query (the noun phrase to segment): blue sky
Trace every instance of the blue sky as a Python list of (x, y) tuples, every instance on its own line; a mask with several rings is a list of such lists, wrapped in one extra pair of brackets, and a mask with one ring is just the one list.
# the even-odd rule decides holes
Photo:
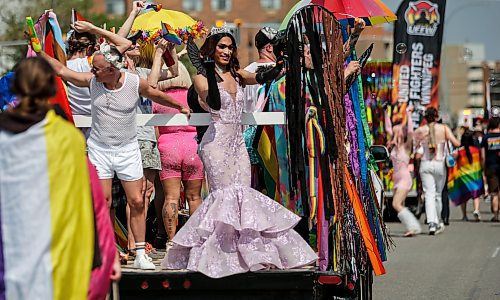
[[(445, 34), (443, 40), (444, 43), (449, 44), (477, 43), (484, 43), (486, 51), (486, 59), (491, 60), (500, 60), (500, 0), (448, 0), (446, 4), (445, 27)], [(389, 8), (395, 12), (402, 1), (396, 0), (382, 0)]]

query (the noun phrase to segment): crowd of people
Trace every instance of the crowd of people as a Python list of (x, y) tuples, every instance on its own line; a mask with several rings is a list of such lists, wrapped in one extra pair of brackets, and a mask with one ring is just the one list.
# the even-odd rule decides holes
[[(42, 136), (59, 137), (49, 145), (60, 145), (60, 152), (68, 165), (55, 170), (55, 178), (66, 177), (63, 198), (81, 200), (79, 192), (88, 196), (81, 205), (94, 203), (94, 212), (81, 210), (80, 227), (70, 222), (68, 228), (78, 231), (94, 216), (95, 229), (81, 236), (98, 250), (93, 252), (92, 274), (87, 285), (91, 291), (98, 275), (106, 274), (109, 281), (120, 278), (119, 260), (115, 250), (110, 252), (109, 245), (114, 245), (114, 236), (109, 233), (118, 207), (125, 204), (128, 233), (128, 254), (134, 259), (133, 266), (138, 269), (153, 270), (157, 268), (146, 252), (146, 217), (151, 204), (155, 207), (158, 225), (155, 245), (167, 249), (161, 265), (163, 269), (189, 269), (216, 278), (249, 271), (278, 268), (287, 269), (316, 264), (319, 255), (307, 242), (308, 233), (293, 230), (302, 218), (264, 194), (258, 180), (260, 169), (252, 145), (257, 127), (242, 125), (242, 113), (263, 111), (265, 103), (258, 96), (258, 89), (282, 75), (286, 59), (283, 49), (277, 46), (282, 36), (272, 28), (264, 27), (254, 36), (259, 59), (245, 68), (240, 68), (235, 37), (227, 27), (213, 28), (197, 53), (189, 53), (198, 73), (192, 77), (180, 59), (185, 51), (177, 53), (175, 45), (163, 39), (145, 42), (131, 34), (132, 23), (146, 5), (143, 1), (134, 1), (130, 15), (117, 33), (100, 28), (87, 21), (76, 21), (67, 39), (67, 62), (63, 63), (41, 50), (36, 57), (23, 60), (16, 66), (12, 90), (18, 97), (19, 105), (0, 114), (0, 147), (13, 151), (16, 139), (30, 141), (43, 148)], [(421, 225), (405, 205), (405, 200), (413, 185), (412, 173), (418, 174), (422, 187), (429, 234), (434, 235), (443, 231), (448, 218), (441, 213), (448, 198), (461, 207), (466, 220), (466, 201), (474, 199), (474, 220), (480, 221), (479, 200), (487, 191), (491, 196), (492, 222), (499, 222), (498, 194), (500, 190), (500, 117), (489, 119), (487, 134), (479, 137), (465, 128), (459, 141), (447, 125), (441, 124), (436, 108), (428, 108), (419, 127), (414, 129), (411, 105), (399, 113), (386, 116), (386, 131), (390, 136), (389, 148), (394, 169), (394, 194), (392, 204), (406, 230), (406, 237), (422, 233)], [(137, 114), (184, 114), (189, 118), (192, 111), (209, 113), (212, 121), (208, 127), (176, 126), (136, 126)], [(71, 124), (62, 121), (64, 114), (47, 103), (54, 92), (56, 75), (67, 83), (69, 104), (73, 115), (91, 115), (91, 126), (78, 132)], [(357, 19), (350, 37), (344, 45), (344, 59), (350, 55), (365, 24)], [(305, 38), (300, 48), (305, 68), (314, 69), (308, 42)], [(190, 217), (177, 233), (177, 227), (182, 198), (187, 203)], [(344, 78), (351, 78), (361, 71), (358, 61), (343, 64)], [(16, 177), (15, 185), (28, 186), (37, 180), (32, 177)], [(74, 174), (78, 165), (85, 164), (85, 181)], [(126, 201), (122, 203), (114, 191), (118, 185), (124, 190)], [(24, 191), (31, 198), (46, 186), (40, 183), (40, 187)], [(43, 161), (42, 152), (30, 156), (30, 163)], [(208, 185), (208, 195), (201, 201), (204, 182)], [(9, 165), (25, 163), (19, 155), (19, 160), (10, 160)], [(414, 173), (412, 159), (418, 163)], [(60, 135), (61, 127), (68, 134)]]
[(426, 223), (429, 227), (428, 234), (434, 235), (442, 232), (449, 223), (449, 201), (462, 208), (462, 220), (467, 221), (466, 207), (468, 200), (473, 200), (473, 213), (474, 221), (481, 222), (480, 205), (480, 199), (489, 195), (491, 199), (492, 222), (498, 222), (499, 207), (498, 203), (499, 183), (499, 161), (500, 149), (498, 145), (500, 118), (495, 116), (488, 120), (486, 134), (481, 129), (474, 131), (465, 127), (460, 128), (460, 140), (456, 138), (451, 129), (446, 125), (441, 123), (437, 109), (430, 107), (424, 113), (424, 120), (415, 131), (412, 119), (413, 108), (409, 106), (405, 111), (394, 112), (391, 118), (386, 111), (386, 131), (390, 137), (388, 147), (391, 152), (392, 165), (394, 169), (393, 177), (394, 187), (392, 206), (396, 211), (398, 217), (406, 229), (405, 236), (415, 236), (423, 231), (417, 219), (404, 204), (406, 197), (413, 187), (413, 173), (417, 178), (425, 204)]
[[(288, 269), (316, 263), (317, 254), (294, 228), (301, 218), (272, 199), (252, 188), (252, 169), (243, 134), (241, 119), (242, 112), (260, 111), (255, 88), (283, 74), (284, 53), (275, 51), (274, 46), (278, 39), (278, 31), (268, 27), (262, 28), (254, 38), (260, 59), (243, 70), (239, 65), (236, 40), (228, 28), (213, 28), (198, 53), (201, 65), (193, 79), (179, 58), (184, 53), (177, 53), (175, 45), (162, 38), (148, 43), (136, 39), (129, 33), (134, 20), (145, 6), (144, 1), (134, 1), (130, 16), (116, 34), (85, 21), (75, 21), (67, 38), (67, 60), (62, 62), (40, 49), (35, 56), (17, 63), (12, 82), (12, 90), (19, 103), (0, 114), (0, 144), (4, 153), (18, 139), (32, 140), (39, 147), (44, 147), (42, 136), (58, 136), (54, 122), (69, 133), (57, 137), (49, 146), (59, 146), (60, 154), (66, 164), (54, 170), (56, 178), (66, 177), (56, 188), (61, 197), (84, 206), (93, 200), (95, 227), (92, 234), (91, 226), (80, 232), (82, 226), (92, 223), (92, 214), (87, 210), (81, 210), (82, 216), (77, 216), (65, 227), (68, 234), (78, 234), (82, 243), (93, 253), (92, 276), (87, 283), (75, 288), (82, 294), (92, 289), (103, 273), (107, 279), (99, 283), (101, 288), (110, 280), (117, 280), (120, 276), (119, 258), (114, 250), (109, 260), (109, 245), (114, 245), (114, 237), (110, 235), (116, 208), (122, 203), (113, 194), (116, 185), (121, 185), (126, 195), (128, 250), (137, 269), (152, 270), (156, 268), (146, 251), (146, 217), (148, 208), (154, 197), (159, 221), (158, 240), (164, 233), (166, 254), (161, 266), (167, 269), (188, 269), (201, 272), (211, 277), (220, 277), (242, 272), (273, 268)], [(136, 114), (181, 113), (189, 118), (192, 111), (210, 113), (212, 121), (208, 128), (136, 126)], [(65, 81), (72, 115), (91, 115), (91, 127), (78, 130), (64, 120), (67, 116), (56, 106), (48, 105), (48, 99), (55, 95), (57, 75)], [(31, 188), (23, 190), (26, 199), (36, 197), (38, 182), (32, 177), (16, 177), (12, 184)], [(180, 231), (176, 232), (181, 195), (188, 202), (190, 218)], [(364, 26), (363, 20), (357, 20), (354, 37), (346, 44), (349, 54)], [(360, 67), (356, 61), (346, 65), (345, 76), (358, 73)], [(85, 164), (90, 161), (82, 177), (70, 176), (80, 164)], [(201, 202), (202, 184), (206, 178), (210, 194)], [(29, 161), (33, 164), (42, 162), (41, 153), (33, 153)], [(27, 283), (23, 278), (10, 281), (13, 287)], [(30, 298), (31, 291), (20, 292), (13, 288), (13, 293), (19, 292), (21, 298)], [(68, 240), (53, 240), (60, 247), (68, 247)], [(20, 160), (11, 159), (6, 164), (22, 164)], [(110, 213), (107, 217), (102, 214), (103, 207), (107, 207)], [(102, 266), (106, 267), (99, 276), (94, 273)], [(166, 66), (165, 53), (173, 59)], [(45, 269), (46, 275), (50, 277), (51, 270)], [(84, 264), (92, 257), (80, 260)], [(155, 185), (158, 176), (161, 185)], [(77, 193), (90, 196), (85, 198)]]

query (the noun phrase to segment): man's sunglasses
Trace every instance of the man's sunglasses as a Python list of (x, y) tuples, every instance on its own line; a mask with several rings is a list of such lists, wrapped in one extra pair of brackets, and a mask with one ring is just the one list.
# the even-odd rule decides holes
[(92, 67), (90, 71), (92, 74), (96, 75), (98, 73), (106, 70), (110, 68), (108, 67), (104, 67), (106, 68), (99, 69), (95, 67)]
[(227, 47), (230, 51), (234, 51), (236, 48), (237, 47), (233, 45), (219, 44), (218, 43), (217, 47), (222, 50), (226, 49)]

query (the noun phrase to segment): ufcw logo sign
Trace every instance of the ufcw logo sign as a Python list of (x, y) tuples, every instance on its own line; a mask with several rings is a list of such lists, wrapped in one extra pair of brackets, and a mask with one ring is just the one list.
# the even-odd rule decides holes
[(417, 1), (409, 2), (409, 6), (405, 13), (405, 19), (407, 23), (407, 32), (409, 35), (434, 36), (441, 21), (441, 19), (438, 8), (438, 4), (433, 3), (423, 0), (425, 1)]

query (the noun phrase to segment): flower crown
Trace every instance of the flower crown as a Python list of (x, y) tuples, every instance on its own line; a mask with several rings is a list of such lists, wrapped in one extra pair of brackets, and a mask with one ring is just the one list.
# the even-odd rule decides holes
[[(181, 42), (187, 43), (188, 38), (196, 39), (201, 38), (206, 35), (208, 31), (203, 22), (198, 20), (196, 23), (191, 26), (176, 29), (172, 27), (168, 24), (165, 24), (170, 33), (174, 33), (183, 41)], [(161, 37), (162, 32), (161, 28), (156, 28), (152, 30), (143, 30), (142, 36), (137, 40), (141, 43), (153, 43)], [(136, 32), (137, 31), (132, 31), (132, 34)]]
[(95, 52), (102, 54), (107, 62), (111, 63), (114, 66), (119, 69), (122, 69), (124, 66), (123, 57), (116, 52), (112, 52), (111, 49), (112, 51), (111, 45), (105, 42), (104, 42), (100, 44), (99, 51)]

